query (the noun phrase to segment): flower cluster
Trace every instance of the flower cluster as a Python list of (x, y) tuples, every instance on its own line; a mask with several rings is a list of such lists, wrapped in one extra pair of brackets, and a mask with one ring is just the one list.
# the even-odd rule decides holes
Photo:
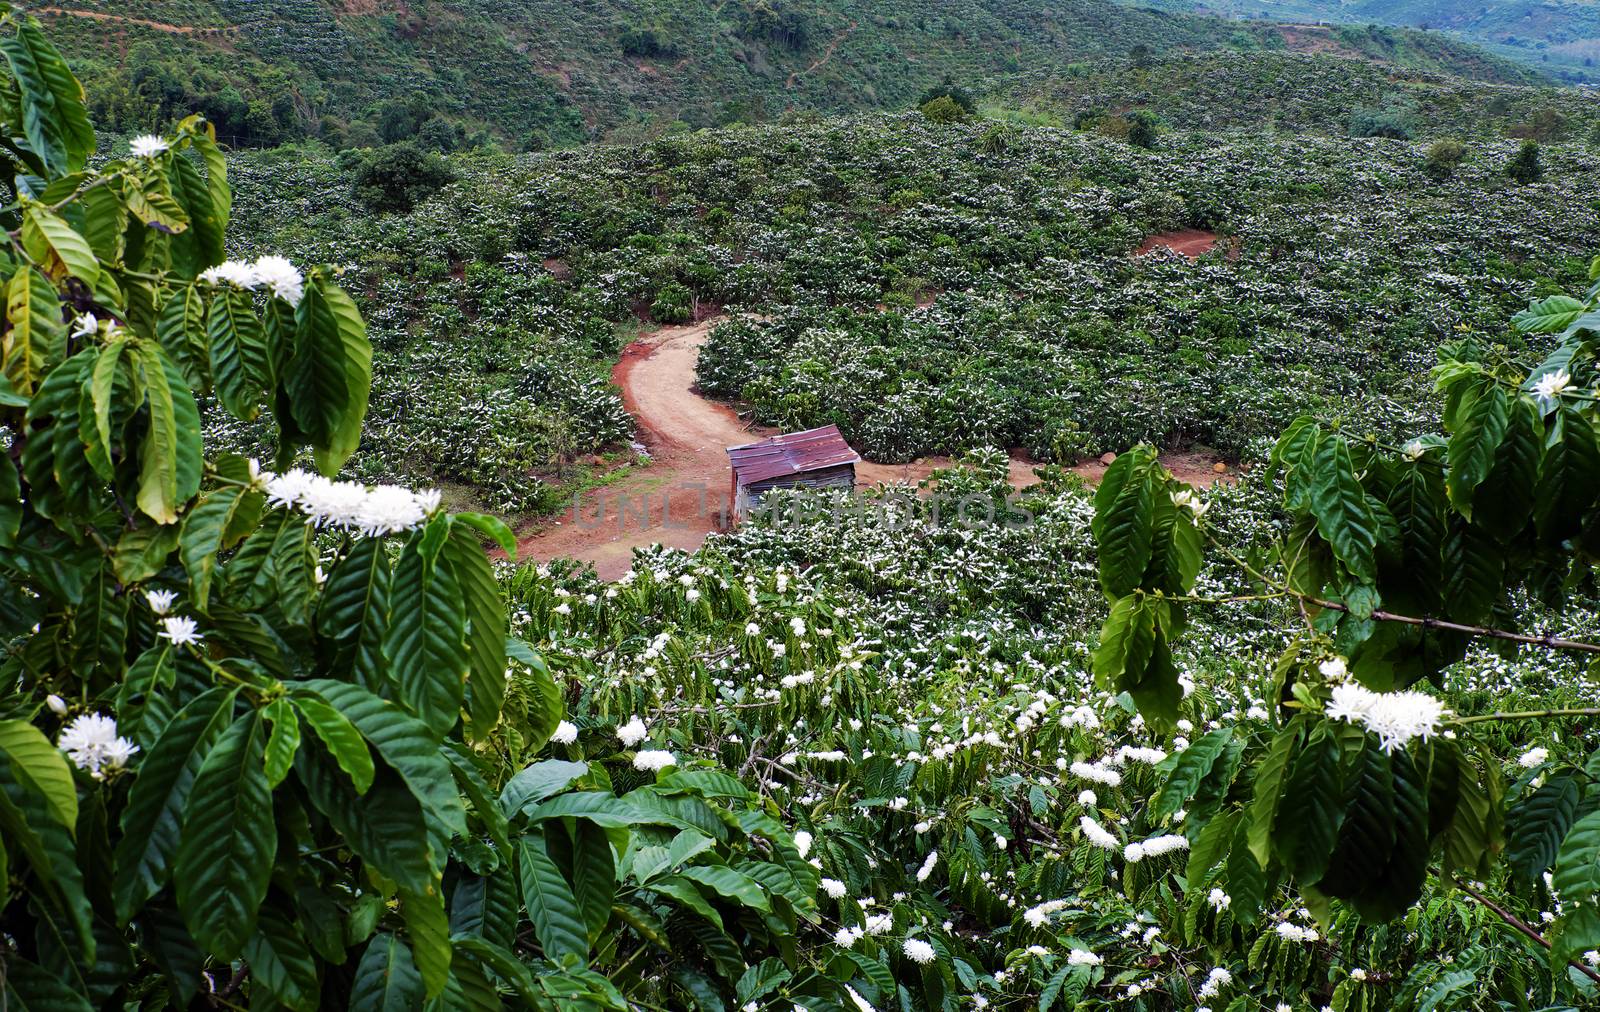
[(248, 292), (263, 288), (273, 296), (297, 307), (304, 295), (304, 276), (287, 258), (269, 254), (252, 262), (229, 260), (203, 271), (198, 277), (201, 282), (213, 285), (225, 285)]
[(77, 767), (88, 772), (96, 779), (104, 779), (106, 771), (122, 769), (133, 755), (139, 751), (139, 747), (119, 734), (117, 724), (113, 718), (100, 714), (83, 714), (72, 721), (60, 734), (57, 745)]
[(370, 488), (358, 482), (335, 481), (301, 469), (294, 469), (280, 475), (265, 473), (260, 477), (271, 505), (296, 507), (318, 527), (341, 529), (371, 537), (404, 532), (421, 525), (440, 505), (440, 494), (435, 490), (419, 492), (396, 486), (381, 485)]
[(1325, 711), (1330, 718), (1360, 724), (1379, 736), (1381, 746), (1385, 752), (1392, 752), (1418, 737), (1425, 741), (1439, 733), (1440, 724), (1447, 711), (1438, 699), (1423, 693), (1412, 691), (1377, 693), (1355, 683), (1334, 686)]

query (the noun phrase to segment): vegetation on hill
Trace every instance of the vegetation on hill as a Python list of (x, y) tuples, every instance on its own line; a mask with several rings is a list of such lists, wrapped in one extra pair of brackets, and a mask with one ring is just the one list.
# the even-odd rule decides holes
[(1338, 28), (1340, 34), (1365, 30), (1371, 24), (1442, 31), (1554, 74), (1579, 82), (1597, 80), (1596, 59), (1600, 57), (1600, 13), (1592, 3), (1531, 0), (1482, 0), (1470, 4), (1451, 0), (1157, 0), (1149, 6), (1172, 10), (1264, 17), (1290, 21), (1327, 21), (1347, 23)]
[[(532, 158), (479, 152), (447, 166), (279, 150), (231, 160), (199, 116), (100, 151), (81, 88), (37, 23), (0, 3), (5, 317), (0, 355), (0, 1007), (75, 1012), (169, 1008), (774, 1012), (1567, 1010), (1600, 1004), (1600, 367), (1600, 221), (1593, 152), (1571, 143), (1438, 142), (1172, 131), (1145, 113), (1075, 131), (974, 121), (957, 88), (923, 95), (942, 112), (717, 131)], [(681, 320), (710, 304), (752, 311), (716, 332), (701, 383), (742, 394), (762, 417), (836, 419), (886, 453), (974, 447), (923, 483), (856, 498), (775, 494), (751, 522), (691, 553), (649, 548), (615, 584), (564, 562), (521, 566), (507, 525), (376, 475), (502, 481), (514, 506), (544, 459), (624, 439), (628, 418), (601, 377), (631, 315)], [(1214, 438), (1251, 455), (1241, 480), (1202, 492), (1176, 482), (1140, 438)], [(1023, 496), (1011, 492), (1006, 442), (1038, 438), (1040, 454), (1119, 449), (1096, 492), (1054, 466)], [(1149, 231), (1184, 225), (1217, 228), (1224, 240), (1200, 261), (1129, 256)], [(782, 40), (801, 31), (770, 4), (753, 15)], [(372, 211), (398, 192), (410, 211)]]
[(1018, 87), (1027, 107), (1050, 111), (1070, 124), (1085, 117), (1145, 108), (1175, 128), (1197, 130), (1248, 129), (1408, 138), (1431, 136), (1600, 140), (1600, 97), (1582, 91), (1551, 86), (1493, 84), (1333, 56), (1286, 53), (1211, 53), (1142, 61), (1110, 61), (1077, 65), (1040, 74), (1038, 80)]
[[(51, 27), (79, 72), (90, 82), (100, 127), (130, 134), (192, 110), (204, 112), (230, 144), (256, 146), (315, 136), (340, 147), (412, 140), (443, 149), (491, 137), (515, 150), (657, 134), (678, 127), (771, 121), (791, 109), (834, 113), (910, 106), (927, 87), (951, 75), (975, 88), (1002, 89), (1021, 72), (1086, 58), (1229, 48), (1267, 49), (1287, 44), (1276, 30), (1207, 18), (1118, 8), (1108, 0), (1039, 5), (1012, 0), (968, 0), (959, 4), (906, 0), (833, 0), (817, 5), (785, 0), (665, 0), (647, 5), (528, 0), (66, 0), (50, 6)], [(1476, 51), (1414, 32), (1358, 40), (1351, 54), (1492, 79), (1514, 79), (1518, 73)]]
[[(1170, 132), (1149, 152), (1087, 130), (929, 123), (915, 114), (794, 127), (730, 130), (522, 159), (454, 159), (463, 179), (408, 215), (367, 214), (336, 162), (289, 152), (244, 159), (236, 173), (243, 250), (289, 248), (351, 265), (346, 277), (371, 324), (381, 374), (357, 468), (366, 479), (446, 482), (486, 506), (519, 513), (548, 511), (564, 500), (552, 483), (574, 459), (624, 445), (632, 428), (606, 375), (636, 313), (666, 321), (723, 307), (764, 318), (718, 326), (700, 360), (702, 389), (745, 402), (760, 422), (784, 427), (838, 423), (863, 452), (887, 461), (998, 444), (1064, 464), (1147, 440), (1170, 446), (1201, 442), (1240, 456), (1312, 405), (1393, 431), (1422, 421), (1425, 364), (1462, 328), (1489, 333), (1545, 284), (1574, 285), (1600, 238), (1600, 211), (1588, 186), (1596, 155), (1570, 143), (1545, 148), (1546, 182), (1521, 188), (1504, 174), (1514, 143), (1471, 141), (1448, 180), (1433, 178), (1425, 142)], [(1225, 242), (1200, 263), (1130, 255), (1147, 235), (1187, 227), (1221, 230)], [(247, 433), (229, 434), (234, 448), (256, 447)]]

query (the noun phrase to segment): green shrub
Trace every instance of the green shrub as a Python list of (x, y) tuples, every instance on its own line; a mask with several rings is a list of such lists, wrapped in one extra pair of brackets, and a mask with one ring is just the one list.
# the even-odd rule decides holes
[(438, 154), (424, 151), (414, 143), (403, 142), (385, 146), (367, 153), (355, 168), (353, 182), (356, 196), (372, 210), (391, 212), (409, 212), (456, 178), (454, 172)]
[(1437, 140), (1430, 148), (1425, 157), (1423, 170), (1430, 178), (1440, 181), (1450, 178), (1455, 172), (1465, 155), (1465, 148), (1461, 141), (1451, 138)]
[(1520, 184), (1527, 185), (1541, 181), (1544, 177), (1544, 170), (1539, 143), (1531, 138), (1523, 142), (1518, 151), (1506, 165), (1506, 174)]
[(920, 106), (921, 113), (931, 122), (945, 124), (961, 122), (968, 118), (968, 112), (949, 95), (942, 95)]

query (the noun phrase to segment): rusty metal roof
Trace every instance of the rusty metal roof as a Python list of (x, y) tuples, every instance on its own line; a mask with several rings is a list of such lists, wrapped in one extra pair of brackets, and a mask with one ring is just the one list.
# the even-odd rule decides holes
[(742, 485), (859, 462), (862, 458), (846, 443), (836, 424), (810, 430), (783, 434), (754, 443), (728, 448), (727, 452), (735, 474), (736, 484)]

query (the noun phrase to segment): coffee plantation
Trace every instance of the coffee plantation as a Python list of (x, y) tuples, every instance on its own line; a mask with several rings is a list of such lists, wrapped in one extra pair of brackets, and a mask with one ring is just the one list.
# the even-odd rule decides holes
[[(824, 1010), (1565, 1010), (1600, 1006), (1600, 435), (1600, 222), (1593, 151), (1557, 136), (1539, 146), (1542, 180), (1507, 177), (1519, 143), (1490, 115), (1436, 172), (1433, 139), (1348, 138), (1315, 115), (1271, 134), (1151, 119), (1148, 149), (1103, 129), (896, 114), (699, 132), (641, 144), (516, 157), (485, 151), (451, 158), (453, 180), (400, 214), (366, 209), (350, 161), (298, 147), (235, 156), (199, 113), (128, 138), (97, 135), (86, 92), (36, 19), (0, 4), (0, 155), (9, 163), (0, 366), (0, 1008)], [(570, 560), (531, 561), (512, 523), (558, 510), (574, 491), (653, 464), (608, 370), (641, 331), (714, 318), (692, 394), (729, 398), (754, 421), (793, 428), (833, 422), (877, 462), (949, 455), (918, 482), (826, 494), (774, 493), (759, 516), (692, 551), (649, 547), (613, 582)], [(1198, 443), (1222, 452), (1227, 480), (1199, 489), (1173, 476), (1161, 451)], [(1148, 235), (1188, 228), (1219, 234), (1210, 253), (1134, 255)], [(797, 9), (773, 3), (748, 15), (777, 45), (803, 44)], [(629, 46), (659, 55), (672, 32), (634, 25)], [(1011, 450), (1031, 456), (1038, 483), (1013, 488)], [(1066, 466), (1113, 452), (1096, 488)]]

